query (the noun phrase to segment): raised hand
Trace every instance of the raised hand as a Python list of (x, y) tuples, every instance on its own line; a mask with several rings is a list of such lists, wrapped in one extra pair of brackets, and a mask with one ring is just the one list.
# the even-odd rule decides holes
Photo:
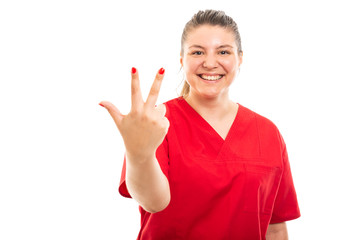
[(166, 108), (163, 104), (157, 107), (155, 107), (164, 75), (164, 69), (162, 68), (158, 71), (148, 96), (146, 102), (143, 101), (140, 87), (139, 76), (135, 68), (132, 68), (131, 93), (131, 109), (128, 115), (123, 115), (111, 102), (103, 101), (99, 104), (106, 108), (110, 114), (118, 128), (123, 138), (126, 150), (128, 156), (132, 156), (133, 159), (145, 159), (155, 155), (156, 150), (163, 140), (169, 128), (169, 121), (165, 116)]

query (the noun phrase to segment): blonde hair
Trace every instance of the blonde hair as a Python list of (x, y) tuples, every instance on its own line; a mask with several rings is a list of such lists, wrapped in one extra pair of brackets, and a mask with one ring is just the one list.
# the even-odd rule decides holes
[[(238, 53), (241, 54), (242, 52), (241, 40), (237, 25), (235, 21), (230, 17), (225, 14), (225, 12), (216, 10), (207, 10), (203, 11), (199, 11), (192, 17), (190, 21), (187, 22), (183, 30), (181, 41), (181, 57), (184, 53), (184, 44), (190, 31), (200, 26), (204, 25), (219, 26), (223, 27), (232, 31), (235, 37), (236, 44), (238, 49)], [(190, 85), (189, 85), (184, 78), (184, 83), (180, 95), (185, 98), (189, 93), (190, 89)]]

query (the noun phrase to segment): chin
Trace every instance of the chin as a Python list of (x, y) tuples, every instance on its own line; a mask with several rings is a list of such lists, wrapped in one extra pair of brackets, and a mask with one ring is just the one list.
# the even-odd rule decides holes
[(221, 93), (217, 92), (201, 92), (200, 96), (203, 98), (211, 100), (209, 99), (215, 99), (221, 96)]

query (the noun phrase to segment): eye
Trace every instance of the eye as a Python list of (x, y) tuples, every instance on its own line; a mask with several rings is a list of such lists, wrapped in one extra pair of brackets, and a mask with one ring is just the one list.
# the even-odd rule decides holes
[(192, 55), (200, 55), (204, 54), (200, 51), (196, 51), (192, 52)]
[(226, 55), (231, 53), (230, 52), (225, 50), (218, 52), (222, 55)]

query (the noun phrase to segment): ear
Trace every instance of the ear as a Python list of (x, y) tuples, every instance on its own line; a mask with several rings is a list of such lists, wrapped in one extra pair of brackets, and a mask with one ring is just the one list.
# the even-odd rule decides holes
[(183, 58), (180, 52), (180, 63), (183, 68)]
[(242, 51), (239, 55), (239, 62), (238, 67), (240, 67), (241, 63), (242, 65), (243, 59), (243, 53)]

